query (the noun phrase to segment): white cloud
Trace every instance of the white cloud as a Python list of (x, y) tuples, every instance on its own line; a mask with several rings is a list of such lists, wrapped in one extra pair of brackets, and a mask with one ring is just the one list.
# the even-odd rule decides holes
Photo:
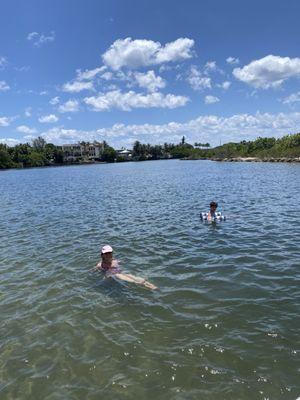
[(100, 75), (101, 78), (108, 81), (108, 80), (112, 80), (113, 79), (113, 75), (112, 72), (108, 71)]
[(160, 74), (161, 73), (165, 73), (163, 72), (178, 70), (182, 68), (182, 65), (180, 64), (172, 64), (174, 65), (167, 64), (169, 65), (164, 64), (160, 66), (158, 70)]
[(48, 102), (52, 105), (57, 105), (59, 102), (60, 101), (58, 96), (57, 96), (53, 98)]
[(0, 138), (0, 143), (5, 144), (10, 147), (13, 147), (21, 143), (20, 142), (20, 141), (16, 139), (12, 138), (2, 138), (1, 140)]
[(28, 34), (27, 39), (28, 40), (30, 41), (33, 40), (39, 36), (40, 35), (36, 32), (32, 32)]
[(49, 114), (51, 115), (46, 115), (42, 116), (38, 119), (40, 123), (54, 123), (58, 121), (58, 117), (53, 114)]
[(10, 86), (4, 81), (0, 81), (0, 91), (6, 91), (10, 89)]
[(53, 31), (52, 30), (48, 36), (41, 34), (37, 32), (32, 32), (28, 34), (27, 39), (28, 41), (32, 41), (33, 45), (37, 47), (41, 47), (42, 45), (46, 43), (53, 42), (55, 39), (55, 32)]
[(92, 90), (94, 89), (93, 84), (92, 82), (85, 82), (75, 81), (73, 82), (69, 82), (63, 85), (62, 89), (64, 92), (75, 93), (79, 92), (83, 90)]
[(281, 100), (283, 104), (292, 104), (298, 102), (300, 102), (300, 92), (296, 92), (298, 93), (294, 93), (286, 97)]
[(156, 56), (156, 63), (159, 64), (170, 62), (178, 61), (187, 59), (192, 58), (192, 54), (191, 50), (194, 45), (194, 40), (186, 38), (180, 38), (176, 40), (167, 44), (159, 50)]
[(6, 117), (0, 117), (0, 127), (5, 127), (10, 125), (11, 119), (12, 118)]
[(218, 73), (224, 75), (224, 71), (220, 68), (217, 66), (216, 61), (209, 61), (205, 64), (204, 69), (204, 74), (206, 75), (210, 75), (212, 73)]
[(150, 92), (155, 92), (156, 90), (164, 88), (166, 85), (164, 79), (159, 76), (156, 76), (154, 71), (152, 70), (151, 70), (146, 73), (142, 73), (136, 72), (134, 76), (138, 84), (141, 88), (145, 88)]
[(218, 70), (217, 69), (216, 61), (209, 61), (205, 64), (204, 69), (206, 73), (208, 73), (214, 71)]
[(218, 85), (218, 87), (220, 87), (225, 90), (228, 90), (231, 85), (231, 82), (229, 81), (224, 81), (223, 83)]
[(221, 100), (217, 97), (211, 95), (207, 95), (204, 100), (205, 104), (212, 104), (220, 101)]
[(22, 138), (26, 140), (26, 142), (29, 142), (34, 140), (35, 138), (36, 140), (36, 136), (32, 135), (26, 135)]
[(102, 128), (90, 131), (82, 131), (74, 129), (53, 128), (43, 133), (43, 137), (49, 142), (57, 143), (64, 143), (77, 142), (81, 140), (91, 141), (96, 140), (106, 140), (115, 147), (127, 146), (131, 144), (136, 140), (140, 140), (145, 143), (150, 143), (179, 142), (184, 134), (190, 143), (198, 141), (208, 142), (212, 145), (218, 145), (221, 139), (222, 143), (231, 141), (238, 142), (242, 140), (253, 140), (259, 136), (264, 137), (270, 136), (279, 137), (286, 134), (298, 132), (300, 124), (300, 113), (287, 113), (271, 114), (267, 113), (245, 114), (239, 114), (228, 117), (221, 117), (213, 115), (202, 116), (184, 123), (170, 122), (166, 124), (158, 125), (149, 124), (137, 125), (132, 125), (116, 124), (108, 128)]
[(281, 86), (283, 82), (292, 77), (300, 77), (300, 58), (292, 58), (269, 55), (258, 60), (255, 60), (242, 68), (235, 68), (233, 71), (233, 75), (238, 79), (256, 88), (264, 88), (262, 89), (275, 88)]
[(104, 66), (90, 70), (81, 71), (80, 69), (76, 71), (77, 73), (77, 79), (78, 81), (87, 80), (91, 80), (95, 78), (95, 76), (101, 73), (106, 71), (107, 67), (105, 66)]
[(152, 65), (156, 65), (164, 63), (178, 61), (188, 59), (192, 57), (192, 52), (191, 50), (194, 45), (194, 40), (186, 38), (180, 38), (163, 46), (159, 42), (155, 42), (151, 40), (132, 40), (129, 36), (128, 38), (116, 40), (104, 54), (102, 57), (104, 64), (115, 70), (119, 70), (123, 67), (131, 68), (135, 68)]
[(29, 134), (33, 134), (37, 133), (37, 130), (35, 128), (31, 128), (25, 125), (21, 125), (17, 127), (16, 130), (21, 133)]
[(163, 95), (163, 94), (158, 92), (146, 94), (137, 93), (133, 91), (131, 91), (124, 93), (119, 90), (116, 90), (101, 94), (97, 97), (87, 97), (83, 100), (86, 104), (92, 106), (94, 111), (108, 111), (115, 108), (125, 111), (130, 111), (134, 108), (168, 108), (172, 109), (178, 107), (184, 106), (188, 102), (188, 98), (184, 96), (176, 96), (172, 94)]
[(78, 112), (79, 110), (79, 102), (76, 100), (69, 100), (63, 104), (62, 103), (59, 107), (59, 112), (63, 113), (70, 112)]
[(200, 91), (206, 89), (211, 89), (211, 78), (207, 77), (203, 77), (201, 73), (197, 68), (196, 66), (191, 66), (189, 74), (187, 78), (187, 80), (190, 85), (194, 90), (198, 90)]
[(228, 57), (226, 60), (227, 63), (231, 65), (234, 65), (239, 64), (240, 60), (237, 58), (232, 57)]

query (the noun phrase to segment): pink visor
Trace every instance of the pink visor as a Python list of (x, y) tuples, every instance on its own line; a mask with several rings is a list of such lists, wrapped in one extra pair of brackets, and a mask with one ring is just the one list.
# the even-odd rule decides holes
[(101, 252), (102, 254), (109, 253), (113, 252), (113, 250), (111, 246), (107, 245), (105, 245), (104, 247), (103, 245)]

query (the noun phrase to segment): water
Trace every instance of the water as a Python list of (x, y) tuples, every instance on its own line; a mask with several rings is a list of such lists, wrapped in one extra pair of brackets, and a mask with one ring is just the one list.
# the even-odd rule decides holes
[[(4, 171), (0, 172), (0, 233), (0, 395), (1, 399), (193, 399), (295, 399), (300, 395), (299, 282), (300, 250), (300, 209), (299, 205), (300, 165), (263, 163), (223, 163), (173, 160), (165, 161)], [(161, 289), (154, 292), (141, 287), (118, 283), (89, 271), (99, 260), (100, 246), (111, 243), (124, 270), (148, 279)], [(206, 211), (212, 198), (218, 201), (228, 220), (215, 226), (199, 223), (199, 211)]]

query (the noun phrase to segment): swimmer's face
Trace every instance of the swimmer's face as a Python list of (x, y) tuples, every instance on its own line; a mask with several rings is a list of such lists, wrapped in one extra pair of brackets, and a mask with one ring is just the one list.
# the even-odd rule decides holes
[(216, 205), (211, 205), (210, 208), (211, 211), (216, 211), (217, 207)]
[(113, 253), (112, 252), (108, 252), (106, 253), (102, 253), (101, 256), (103, 261), (108, 262), (112, 261), (113, 255)]

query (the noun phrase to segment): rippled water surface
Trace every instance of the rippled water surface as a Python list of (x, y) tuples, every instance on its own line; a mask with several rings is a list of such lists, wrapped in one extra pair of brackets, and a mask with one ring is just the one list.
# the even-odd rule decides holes
[[(190, 399), (297, 399), (300, 394), (300, 297), (299, 286), (300, 252), (299, 248), (300, 230), (300, 165), (263, 163), (218, 163), (206, 161), (165, 161), (4, 171), (0, 173), (0, 399)], [(124, 271), (147, 278), (160, 288), (154, 292), (141, 287), (115, 281), (89, 271), (99, 260), (100, 246), (108, 243), (112, 245)], [(218, 201), (228, 220), (215, 226), (200, 223), (198, 216), (213, 198)]]

